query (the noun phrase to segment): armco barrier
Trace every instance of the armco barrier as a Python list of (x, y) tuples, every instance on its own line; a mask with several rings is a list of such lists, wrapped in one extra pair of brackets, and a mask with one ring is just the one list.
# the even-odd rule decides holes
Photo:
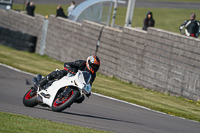
[[(36, 13), (35, 17), (30, 16), (22, 12), (22, 13), (17, 11), (11, 10), (4, 10), (0, 9), (0, 26), (11, 30), (14, 31), (18, 31), (22, 33), (37, 37), (37, 46), (38, 44), (38, 47), (41, 42), (41, 38), (39, 38), (41, 35), (41, 29), (42, 29), (45, 17), (37, 14)], [(36, 46), (36, 52), (38, 49), (37, 48)]]
[(17, 50), (32, 52), (36, 52), (35, 51), (36, 46), (37, 38), (36, 36), (32, 36), (24, 33), (22, 33), (18, 31), (13, 31), (9, 29), (1, 27), (0, 28), (0, 44), (11, 47)]
[[(88, 21), (83, 21), (82, 23), (78, 23), (51, 15), (48, 19), (48, 29), (46, 35), (45, 47), (44, 54), (63, 62), (67, 61), (71, 61), (79, 59), (86, 59), (87, 56), (91, 54), (95, 54), (98, 42), (100, 41), (97, 54), (101, 59), (100, 73), (110, 76), (115, 76), (123, 80), (146, 87), (147, 88), (157, 90), (161, 92), (168, 93), (180, 96), (180, 95), (190, 99), (196, 100), (200, 100), (200, 40), (198, 39), (188, 37), (174, 33), (154, 28), (149, 28), (147, 32), (139, 29), (125, 27), (120, 30), (112, 28)], [(0, 26), (9, 27), (14, 28), (25, 33), (30, 32), (22, 28), (22, 21), (17, 19), (18, 18), (22, 19), (25, 27), (31, 27), (37, 29), (37, 30), (31, 33), (38, 37), (36, 52), (39, 52), (41, 36), (44, 18), (42, 16), (33, 18), (21, 13), (13, 11), (6, 12), (4, 11), (0, 11)], [(13, 20), (18, 26), (13, 27)], [(8, 16), (9, 13), (12, 16)], [(7, 19), (1, 19), (2, 17)], [(9, 20), (9, 23), (5, 22)]]

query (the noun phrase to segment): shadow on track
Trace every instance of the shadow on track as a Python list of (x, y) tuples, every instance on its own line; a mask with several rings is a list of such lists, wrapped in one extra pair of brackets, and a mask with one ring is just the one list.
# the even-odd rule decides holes
[(128, 123), (131, 124), (143, 125), (145, 124), (139, 123), (128, 121), (120, 120), (112, 118), (109, 118), (97, 116), (84, 114), (77, 113), (67, 112), (60, 112), (58, 113), (63, 113), (71, 115), (79, 116), (91, 118), (100, 119), (111, 121), (115, 121)]
[[(132, 124), (143, 125), (145, 124), (134, 122), (128, 121), (116, 119), (112, 118), (104, 117), (97, 116), (85, 114), (76, 113), (70, 112), (66, 112), (62, 111), (64, 112), (55, 112), (53, 113), (58, 113), (71, 115), (84, 117), (96, 119), (108, 120), (109, 121), (122, 122)], [(34, 107), (34, 108), (43, 110), (53, 112), (50, 108), (44, 108), (40, 106), (36, 106), (38, 107)]]

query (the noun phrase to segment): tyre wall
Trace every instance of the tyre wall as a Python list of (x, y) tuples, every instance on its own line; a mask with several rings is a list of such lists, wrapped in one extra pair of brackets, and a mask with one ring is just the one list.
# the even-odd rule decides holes
[[(103, 74), (110, 76), (114, 76), (120, 79), (152, 89), (184, 97), (195, 100), (200, 100), (200, 48), (200, 40), (195, 38), (188, 37), (174, 33), (154, 28), (149, 28), (147, 32), (139, 29), (123, 27), (121, 30), (112, 28), (88, 21), (82, 21), (82, 23), (78, 23), (51, 15), (48, 19), (48, 28), (46, 36), (45, 50), (44, 54), (63, 62), (76, 60), (79, 59), (86, 59), (88, 55), (96, 53), (98, 41), (99, 45), (97, 54), (101, 59), (101, 66), (99, 71)], [(41, 34), (43, 20), (36, 17), (34, 18), (28, 16), (14, 11), (9, 12), (1, 11), (0, 16), (0, 26), (11, 27), (15, 30), (38, 36), (36, 51), (40, 46)], [(16, 18), (24, 19), (26, 27), (31, 27), (37, 29), (35, 32), (24, 30), (24, 26), (20, 25), (22, 21)], [(13, 26), (13, 22), (5, 22), (10, 20), (17, 22), (18, 26)], [(8, 14), (12, 14), (11, 18)]]
[(35, 51), (36, 46), (37, 38), (38, 37), (30, 35), (17, 31), (13, 31), (9, 29), (1, 27), (0, 28), (0, 44), (11, 47), (17, 50), (32, 52), (36, 52)]
[[(36, 14), (35, 13), (35, 17), (30, 16), (22, 12), (20, 12), (12, 10), (7, 11), (5, 10), (0, 9), (0, 26), (8, 29), (15, 32), (20, 32), (27, 35), (37, 37), (37, 41), (36, 43), (37, 45), (36, 50), (37, 52), (41, 42), (41, 36), (42, 32), (43, 22), (45, 18), (46, 17)], [(22, 39), (21, 41), (23, 41)]]

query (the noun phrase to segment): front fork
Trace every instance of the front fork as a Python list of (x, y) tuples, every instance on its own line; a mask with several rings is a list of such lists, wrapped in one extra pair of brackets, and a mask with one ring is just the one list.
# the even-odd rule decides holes
[(65, 87), (64, 91), (58, 95), (58, 98), (61, 99), (64, 97), (68, 97), (72, 90), (71, 88), (67, 87)]

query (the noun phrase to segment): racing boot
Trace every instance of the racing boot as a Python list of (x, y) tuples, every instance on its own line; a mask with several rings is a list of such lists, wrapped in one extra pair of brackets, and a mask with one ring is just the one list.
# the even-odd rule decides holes
[(59, 79), (66, 75), (67, 75), (68, 72), (62, 70), (60, 71), (54, 71), (50, 73), (50, 74), (43, 78), (42, 79), (40, 75), (39, 80), (40, 78), (39, 83), (40, 84), (38, 84), (41, 89), (45, 89), (46, 88), (46, 84), (50, 81), (54, 81), (55, 79)]
[(47, 84), (49, 80), (48, 81), (48, 76), (47, 76), (42, 79), (41, 80), (38, 85), (39, 88), (42, 89), (43, 89), (43, 87)]
[[(45, 77), (41, 79), (40, 78), (39, 84), (38, 84), (41, 89), (44, 89), (44, 87), (49, 81), (54, 80), (57, 76), (58, 74), (59, 76), (59, 72), (58, 71), (54, 71), (52, 72), (48, 75)], [(42, 76), (38, 77), (41, 78), (41, 77)]]

